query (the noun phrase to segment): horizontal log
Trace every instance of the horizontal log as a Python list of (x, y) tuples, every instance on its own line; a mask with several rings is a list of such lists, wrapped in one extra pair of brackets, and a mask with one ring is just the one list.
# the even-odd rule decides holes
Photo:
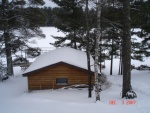
[[(31, 73), (28, 77), (28, 86), (29, 90), (45, 89), (56, 88), (60, 88), (66, 86), (68, 86), (76, 84), (87, 84), (88, 82), (88, 78), (87, 71), (84, 71), (80, 70), (64, 65), (62, 66), (55, 66), (51, 68), (47, 69), (40, 70), (39, 72)], [(56, 84), (56, 78), (67, 78), (68, 80), (68, 84), (64, 85)], [(94, 83), (94, 74), (92, 77), (92, 83)]]

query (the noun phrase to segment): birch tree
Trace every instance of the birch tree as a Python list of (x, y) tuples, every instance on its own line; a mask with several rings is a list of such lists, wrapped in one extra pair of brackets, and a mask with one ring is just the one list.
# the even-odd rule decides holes
[(101, 15), (102, 5), (107, 1), (105, 0), (96, 0), (96, 4), (97, 14), (97, 31), (96, 36), (95, 51), (95, 60), (94, 64), (95, 76), (95, 89), (96, 101), (100, 101), (100, 85), (98, 80), (99, 70), (99, 44), (100, 40), (101, 36), (100, 38), (101, 34), (101, 23), (100, 25), (101, 21)]

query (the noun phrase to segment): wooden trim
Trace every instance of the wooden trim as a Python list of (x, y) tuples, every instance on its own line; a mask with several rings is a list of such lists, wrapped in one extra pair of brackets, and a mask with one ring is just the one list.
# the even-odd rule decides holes
[[(41, 68), (40, 68), (36, 70), (29, 72), (28, 72), (22, 75), (25, 77), (25, 76), (29, 76), (31, 74), (41, 71), (41, 70), (53, 67), (60, 65), (66, 65), (77, 69), (82, 71), (86, 71), (87, 73), (87, 70), (83, 68), (72, 65), (64, 62), (59, 62), (54, 64)], [(95, 73), (91, 71), (92, 74)]]

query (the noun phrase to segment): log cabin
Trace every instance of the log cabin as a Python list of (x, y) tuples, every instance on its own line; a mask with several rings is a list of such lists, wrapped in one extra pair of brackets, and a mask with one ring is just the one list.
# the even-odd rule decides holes
[[(71, 48), (65, 47), (61, 47), (63, 48), (56, 49), (49, 52), (41, 55), (27, 68), (23, 74), (24, 77), (27, 77), (28, 85), (28, 91), (32, 90), (51, 89), (55, 89), (73, 85), (82, 84), (88, 84), (88, 78), (87, 61), (87, 57), (85, 52)], [(94, 66), (93, 68), (94, 61), (92, 57), (90, 57), (91, 66), (92, 84), (94, 83)]]

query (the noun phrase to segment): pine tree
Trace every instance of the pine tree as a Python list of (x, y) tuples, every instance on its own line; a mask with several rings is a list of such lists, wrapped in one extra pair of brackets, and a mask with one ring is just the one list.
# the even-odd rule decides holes
[(123, 3), (123, 11), (124, 15), (123, 30), (123, 38), (122, 53), (123, 69), (123, 81), (122, 94), (122, 98), (126, 97), (126, 93), (132, 89), (131, 86), (131, 34), (130, 36), (131, 32), (130, 34), (131, 30), (131, 26), (130, 21), (131, 23), (130, 16), (130, 0), (124, 0)]
[[(9, 75), (13, 75), (12, 54), (12, 52), (16, 52), (16, 50), (22, 47), (27, 47), (24, 42), (27, 42), (27, 39), (32, 37), (36, 35), (41, 37), (45, 36), (40, 33), (43, 33), (39, 30), (38, 26), (39, 28), (38, 23), (39, 25), (41, 21), (37, 21), (41, 13), (39, 13), (38, 17), (37, 15), (33, 16), (34, 15), (29, 15), (31, 14), (30, 9), (29, 13), (27, 10), (23, 9), (24, 4), (25, 6), (25, 1), (15, 0), (10, 1), (6, 0), (3, 0), (0, 4), (0, 6), (2, 10), (0, 13), (0, 20), (2, 24), (0, 27), (0, 30), (3, 32), (0, 34), (1, 39), (1, 43), (4, 43), (5, 45), (5, 50), (7, 65), (8, 73)], [(16, 33), (14, 32), (18, 32), (18, 34)], [(3, 51), (2, 49), (1, 53)], [(33, 13), (33, 10), (32, 11)], [(17, 42), (19, 43), (16, 43)], [(21, 45), (22, 44), (24, 45)]]
[[(60, 6), (60, 10), (56, 13), (57, 18), (54, 23), (55, 27), (56, 27), (61, 31), (68, 34), (64, 37), (57, 37), (53, 36), (59, 41), (57, 41), (53, 44), (51, 45), (57, 46), (55, 47), (62, 46), (69, 46), (73, 48), (78, 48), (77, 42), (81, 42), (80, 41), (85, 32), (85, 15), (82, 8), (82, 4), (80, 0), (60, 0), (62, 1), (57, 0), (53, 0), (53, 2)], [(64, 43), (67, 39), (69, 41), (68, 44), (64, 44)], [(83, 30), (84, 32), (84, 33), (82, 32)]]
[(89, 89), (88, 87), (89, 92), (88, 97), (91, 98), (92, 96), (92, 92), (91, 94), (92, 89), (91, 80), (92, 82), (91, 77), (91, 71), (90, 58), (90, 47), (89, 43), (90, 45), (89, 40), (90, 36), (89, 35), (89, 11), (88, 4), (88, 0), (86, 0), (86, 10), (85, 8), (86, 12), (86, 40), (87, 38), (86, 45), (86, 49), (87, 57), (87, 61), (88, 75), (88, 81)]
[[(141, 29), (141, 30), (137, 32), (133, 32), (133, 34), (138, 36), (139, 37), (143, 40), (142, 43), (136, 43), (135, 42), (134, 47), (136, 46), (136, 49), (138, 46), (138, 50), (137, 51), (133, 51), (135, 52), (135, 56), (134, 57), (139, 59), (142, 60), (143, 60), (143, 54), (145, 58), (146, 57), (149, 57), (150, 55), (149, 51), (150, 45), (149, 40), (150, 42), (150, 1), (141, 0), (139, 1), (135, 1), (132, 6), (134, 8), (138, 10), (133, 11), (132, 15), (133, 13), (134, 15), (134, 21), (133, 25), (136, 27)], [(136, 18), (137, 17), (139, 18)]]
[(119, 47), (118, 43), (120, 42), (120, 30), (121, 32), (120, 24), (122, 20), (122, 16), (119, 4), (116, 0), (109, 0), (108, 2), (107, 0), (107, 5), (103, 7), (101, 17), (102, 23), (101, 21), (102, 32), (101, 30), (102, 34), (101, 38), (103, 42), (102, 46), (101, 44), (102, 48), (105, 48), (105, 51), (108, 51), (109, 55), (107, 56), (111, 56), (109, 58), (111, 61), (110, 71), (110, 75), (112, 75), (113, 69), (113, 59), (115, 55), (115, 57), (119, 56), (118, 50), (119, 52)]

